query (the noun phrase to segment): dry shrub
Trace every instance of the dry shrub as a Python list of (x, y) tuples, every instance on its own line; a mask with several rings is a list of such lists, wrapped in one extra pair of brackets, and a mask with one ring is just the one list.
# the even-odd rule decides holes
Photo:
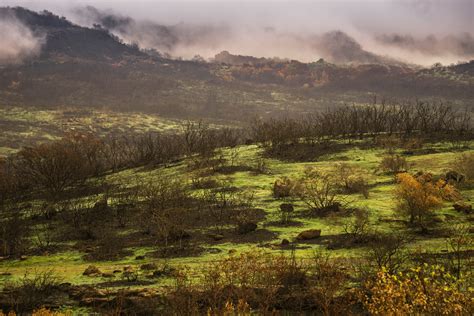
[(395, 174), (402, 172), (407, 171), (408, 167), (409, 167), (407, 162), (405, 158), (397, 154), (392, 153), (388, 153), (390, 154), (385, 155), (382, 160), (379, 166), (380, 169), (385, 172)]
[(425, 265), (420, 267), (411, 269), (406, 272), (400, 272), (396, 274), (390, 273), (383, 269), (376, 275), (375, 279), (369, 281), (365, 283), (364, 288), (365, 292), (362, 296), (363, 303), (368, 312), (373, 315), (470, 315), (474, 307), (473, 301), (469, 294), (464, 291), (467, 285), (464, 281), (458, 280), (448, 273), (441, 266), (431, 266)]
[(409, 151), (419, 149), (423, 147), (424, 141), (422, 138), (418, 137), (410, 137), (412, 138), (405, 139), (403, 142), (402, 146), (404, 149)]
[(375, 145), (384, 148), (391, 150), (395, 149), (396, 148), (400, 148), (402, 145), (402, 139), (397, 135), (389, 135), (391, 136), (385, 135), (379, 135), (374, 138)]
[(386, 234), (375, 232), (370, 237), (371, 241), (368, 245), (368, 251), (366, 256), (371, 266), (369, 268), (372, 270), (379, 270), (383, 268), (390, 272), (398, 271), (403, 264), (407, 261), (408, 257), (407, 251), (404, 249), (409, 240), (406, 235), (399, 234)]
[[(345, 288), (348, 278), (339, 265), (326, 257), (318, 256), (308, 262), (304, 262), (295, 258), (294, 253), (290, 256), (268, 254), (260, 251), (250, 251), (237, 256), (231, 256), (223, 260), (210, 263), (204, 271), (202, 276), (197, 278), (192, 276), (189, 270), (182, 270), (176, 276), (176, 287), (168, 296), (168, 302), (173, 314), (197, 314), (207, 311), (214, 315), (227, 311), (241, 311), (244, 316), (250, 311), (257, 311), (262, 314), (278, 310), (294, 311), (311, 310), (316, 310), (326, 315), (334, 315), (346, 312), (349, 304), (340, 303), (345, 297)], [(194, 277), (195, 283), (191, 282)]]
[(299, 184), (295, 190), (295, 195), (299, 197), (310, 209), (312, 211), (339, 211), (340, 207), (343, 203), (342, 197), (339, 195), (337, 183), (334, 178), (330, 173), (321, 172), (318, 170), (311, 168), (306, 169), (304, 178), (300, 180)]
[(7, 294), (7, 299), (10, 309), (22, 314), (26, 312), (30, 312), (34, 309), (41, 307), (46, 301), (57, 293), (61, 282), (52, 269), (44, 272), (36, 272), (31, 276), (27, 274), (17, 282), (6, 284), (4, 289)]
[(457, 157), (453, 165), (454, 170), (465, 176), (465, 181), (470, 184), (474, 184), (474, 153), (465, 153)]
[(278, 179), (274, 182), (273, 191), (273, 196), (276, 198), (282, 198), (291, 197), (298, 188), (299, 186), (298, 182), (287, 177), (283, 177), (283, 178)]
[(19, 210), (11, 210), (14, 212), (12, 216), (0, 220), (0, 256), (14, 256), (18, 257), (22, 255), (28, 248), (30, 244), (29, 236), (30, 232), (29, 222), (21, 217)]
[(344, 225), (344, 229), (345, 233), (349, 235), (355, 243), (361, 242), (365, 241), (368, 237), (370, 228), (370, 222), (369, 213), (367, 209), (359, 209), (359, 208), (355, 210), (353, 219)]
[(367, 199), (369, 194), (368, 189), (368, 177), (367, 173), (363, 170), (347, 163), (337, 163), (331, 171), (332, 176), (338, 185), (347, 193), (358, 193), (362, 194)]

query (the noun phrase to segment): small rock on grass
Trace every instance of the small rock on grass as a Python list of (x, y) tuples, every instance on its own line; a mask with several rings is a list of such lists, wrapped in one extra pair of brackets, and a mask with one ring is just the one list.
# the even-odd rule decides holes
[(85, 269), (85, 271), (83, 273), (84, 276), (97, 276), (102, 275), (102, 273), (96, 266), (90, 265)]
[(296, 238), (298, 240), (310, 240), (318, 238), (321, 234), (321, 230), (315, 229), (312, 229), (308, 230), (300, 232)]

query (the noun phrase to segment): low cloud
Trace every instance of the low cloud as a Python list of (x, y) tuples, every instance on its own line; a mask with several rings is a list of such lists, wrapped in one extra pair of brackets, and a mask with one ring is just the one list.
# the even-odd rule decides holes
[(44, 36), (34, 34), (27, 26), (23, 24), (14, 16), (7, 12), (0, 11), (0, 64), (11, 64), (20, 63), (29, 58), (39, 55), (41, 51), (41, 47), (44, 42)]

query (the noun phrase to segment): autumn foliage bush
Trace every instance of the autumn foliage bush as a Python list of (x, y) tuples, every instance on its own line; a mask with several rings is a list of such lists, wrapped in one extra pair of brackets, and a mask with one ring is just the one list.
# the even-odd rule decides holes
[(443, 180), (434, 180), (431, 174), (421, 174), (416, 177), (407, 173), (401, 173), (396, 176), (397, 186), (395, 192), (395, 196), (397, 200), (398, 210), (403, 216), (408, 216), (410, 224), (415, 224), (423, 230), (426, 230), (427, 219), (432, 215), (434, 210), (442, 206), (444, 200), (451, 200), (456, 198), (457, 193), (454, 187), (448, 184)]
[(366, 292), (362, 297), (362, 301), (364, 306), (371, 315), (471, 315), (474, 307), (472, 296), (465, 287), (466, 285), (465, 281), (457, 279), (446, 271), (440, 266), (433, 266), (423, 265), (423, 266), (409, 269), (407, 272), (401, 272), (392, 274), (383, 269), (379, 271), (375, 278), (365, 283), (364, 288)]

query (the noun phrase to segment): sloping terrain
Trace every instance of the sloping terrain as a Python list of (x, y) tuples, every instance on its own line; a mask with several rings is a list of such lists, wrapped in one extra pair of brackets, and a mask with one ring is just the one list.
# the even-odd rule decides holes
[[(98, 107), (104, 106), (111, 109), (148, 111), (177, 117), (196, 116), (205, 116), (217, 118), (246, 117), (280, 114), (282, 109), (296, 113), (303, 113), (342, 103), (359, 102), (370, 102), (374, 94), (388, 98), (435, 98), (468, 105), (473, 96), (472, 63), (450, 67), (424, 70), (405, 65), (382, 64), (337, 65), (321, 61), (307, 64), (296, 61), (275, 60), (243, 56), (234, 56), (229, 53), (219, 54), (213, 63), (166, 59), (156, 53), (140, 51), (137, 47), (123, 44), (119, 39), (101, 27), (91, 28), (81, 27), (51, 13), (37, 13), (21, 8), (2, 8), (3, 14), (13, 14), (36, 34), (42, 34), (45, 40), (39, 56), (26, 60), (23, 64), (0, 66), (0, 102), (4, 105), (22, 105), (49, 107), (63, 106)], [(240, 115), (228, 115), (236, 112)]]

